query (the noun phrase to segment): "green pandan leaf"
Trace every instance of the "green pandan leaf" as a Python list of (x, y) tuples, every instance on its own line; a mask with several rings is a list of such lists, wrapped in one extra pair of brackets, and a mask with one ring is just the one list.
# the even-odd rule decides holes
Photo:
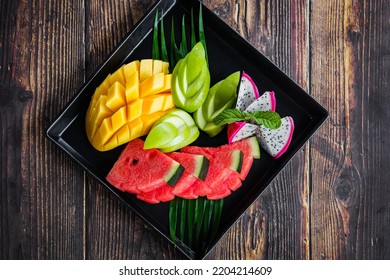
[(161, 35), (160, 37), (161, 41), (161, 59), (164, 61), (169, 62), (168, 54), (166, 45), (165, 36), (164, 25), (164, 21), (162, 17), (161, 21), (160, 26)]
[(176, 236), (176, 230), (178, 218), (178, 211), (179, 207), (178, 198), (175, 198), (170, 202), (169, 207), (169, 225), (170, 235), (172, 240), (175, 244)]
[(194, 20), (193, 9), (191, 9), (191, 47), (193, 48), (196, 44), (196, 38), (195, 25)]
[(158, 11), (157, 9), (154, 23), (153, 34), (153, 40), (152, 57), (153, 59), (160, 60), (159, 44), (158, 31)]
[[(204, 47), (204, 49), (207, 50), (206, 40), (205, 35), (203, 23), (202, 2), (201, 4), (200, 2), (199, 13), (199, 39), (202, 43)], [(209, 65), (207, 51), (206, 51), (205, 56), (207, 64)]]
[(187, 42), (186, 33), (187, 35), (186, 28), (185, 19), (185, 15), (183, 15), (182, 20), (182, 34), (181, 36), (182, 40), (180, 44), (179, 51), (181, 56), (180, 59), (185, 57), (187, 54), (188, 53)]

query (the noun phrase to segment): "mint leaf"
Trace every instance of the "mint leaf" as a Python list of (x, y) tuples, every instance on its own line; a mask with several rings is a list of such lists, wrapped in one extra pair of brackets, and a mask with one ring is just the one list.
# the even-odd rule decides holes
[(235, 122), (244, 121), (248, 120), (246, 113), (242, 112), (238, 109), (225, 109), (225, 110), (215, 117), (213, 121), (216, 126), (219, 126), (232, 123)]
[(281, 125), (281, 119), (280, 115), (276, 112), (268, 111), (257, 111), (252, 114), (252, 120), (258, 124), (270, 129), (276, 129), (280, 127)]
[(275, 112), (269, 111), (257, 111), (253, 113), (243, 112), (238, 109), (226, 109), (214, 118), (214, 124), (219, 126), (236, 122), (240, 122), (242, 121), (263, 126), (270, 129), (276, 129), (280, 127), (281, 123), (281, 118), (279, 114)]

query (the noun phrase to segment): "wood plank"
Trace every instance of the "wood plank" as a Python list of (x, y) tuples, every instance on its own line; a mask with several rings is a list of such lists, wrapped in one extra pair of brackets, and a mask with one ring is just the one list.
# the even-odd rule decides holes
[(60, 1), (21, 1), (1, 1), (1, 35), (0, 39), (1, 51), (0, 60), (1, 94), (0, 111), (1, 117), (0, 158), (1, 179), (0, 240), (0, 258), (13, 259), (77, 259), (83, 257), (83, 172), (75, 164), (44, 137), (44, 132), (50, 123), (70, 99), (83, 81), (83, 72), (78, 70), (84, 65), (83, 30), (83, 1), (68, 2)]
[[(87, 242), (86, 246), (87, 250), (86, 258), (91, 259), (164, 259), (181, 258), (180, 254), (174, 251), (174, 247), (153, 229), (149, 227), (132, 212), (121, 204), (118, 198), (87, 176), (87, 198), (86, 202), (88, 206), (86, 213), (87, 217)], [(86, 13), (87, 31), (86, 35), (87, 49), (86, 61), (87, 65), (87, 76), (91, 74), (133, 26), (147, 11), (154, 1), (119, 1), (111, 0), (103, 3), (91, 1), (86, 2)]]
[(390, 165), (389, 149), (385, 139), (389, 136), (387, 127), (389, 99), (384, 92), (389, 88), (390, 51), (389, 26), (390, 7), (386, 1), (375, 1), (313, 1), (311, 12), (312, 67), (311, 92), (330, 111), (330, 118), (321, 131), (314, 136), (311, 149), (312, 183), (312, 258), (317, 259), (386, 259), (390, 257), (389, 238), (388, 233), (390, 229), (389, 203), (390, 193), (386, 190), (389, 180), (389, 173), (385, 169)]
[[(308, 146), (299, 152), (266, 191), (250, 208), (210, 254), (208, 258), (226, 259), (309, 259), (309, 193), (308, 176), (309, 167), (307, 163)], [(284, 71), (305, 89), (308, 89), (308, 60), (309, 56), (308, 39), (308, 3), (304, 1), (228, 1), (204, 1), (206, 5)]]

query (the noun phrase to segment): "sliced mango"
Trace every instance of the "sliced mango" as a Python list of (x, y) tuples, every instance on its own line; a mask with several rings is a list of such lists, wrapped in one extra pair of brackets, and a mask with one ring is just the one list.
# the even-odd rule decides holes
[(163, 70), (163, 64), (164, 62), (160, 60), (153, 60), (153, 75), (155, 75), (159, 73), (164, 73)]
[(126, 79), (126, 85), (125, 92), (126, 100), (127, 104), (128, 104), (135, 100), (139, 98), (139, 73), (140, 72), (136, 71)]
[(140, 82), (142, 82), (149, 77), (153, 76), (153, 60), (151, 59), (143, 59), (145, 60), (141, 60), (140, 65)]
[(130, 77), (132, 75), (136, 72), (139, 71), (140, 63), (137, 59), (136, 61), (134, 61), (125, 65), (124, 66), (123, 70), (124, 72), (125, 80), (127, 81)]
[(163, 62), (162, 64), (163, 72), (164, 74), (168, 74), (169, 72), (169, 63), (167, 62)]
[(117, 81), (111, 86), (108, 90), (106, 105), (110, 110), (114, 112), (127, 104), (126, 102), (125, 89), (123, 85)]
[(106, 151), (128, 142), (133, 139), (147, 134), (156, 121), (169, 112), (175, 106), (173, 100), (171, 92), (171, 76), (168, 72), (169, 63), (157, 60), (145, 59), (144, 60), (131, 62), (122, 66), (113, 73), (108, 75), (106, 79), (96, 89), (91, 99), (86, 115), (86, 133), (93, 147), (100, 151)]
[(116, 83), (117, 82), (121, 83), (123, 86), (125, 83), (124, 68), (124, 66), (123, 66), (117, 70), (112, 74), (110, 75), (109, 80), (111, 84), (112, 85)]

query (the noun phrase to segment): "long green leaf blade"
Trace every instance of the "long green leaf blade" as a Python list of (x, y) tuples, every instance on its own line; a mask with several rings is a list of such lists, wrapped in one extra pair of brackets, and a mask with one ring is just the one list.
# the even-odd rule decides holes
[(187, 209), (187, 200), (185, 199), (180, 199), (181, 201), (181, 210), (180, 225), (180, 229), (179, 233), (180, 239), (183, 243), (184, 242), (185, 232), (185, 225), (186, 225), (185, 221)]
[(160, 59), (159, 48), (158, 28), (158, 9), (156, 12), (154, 24), (153, 31), (153, 41), (152, 54), (152, 58), (155, 59)]
[(188, 226), (188, 235), (189, 241), (188, 241), (190, 248), (192, 248), (193, 240), (193, 234), (195, 215), (195, 199), (194, 201), (193, 199), (188, 201), (188, 209), (187, 214), (188, 214), (187, 218)]
[(200, 3), (199, 12), (199, 27), (198, 25), (199, 31), (199, 39), (202, 43), (205, 50), (205, 56), (207, 64), (208, 66), (209, 64), (208, 59), (207, 48), (205, 35), (203, 21), (202, 3)]
[(176, 64), (178, 60), (177, 59), (177, 55), (178, 51), (175, 39), (174, 21), (174, 19), (172, 16), (171, 32), (171, 36), (170, 53), (170, 62), (172, 67), (174, 67)]
[(179, 59), (184, 58), (185, 56), (188, 52), (187, 41), (186, 32), (185, 15), (183, 15), (182, 20), (182, 28), (181, 41), (179, 49), (180, 57)]
[(196, 244), (198, 244), (203, 223), (203, 219), (205, 211), (206, 206), (205, 199), (202, 197), (201, 197), (196, 200), (195, 213), (195, 222), (194, 220), (195, 227), (195, 231), (196, 237), (195, 235)]
[(218, 231), (224, 203), (224, 200), (222, 199), (215, 201), (213, 212), (212, 222), (212, 226), (209, 243), (211, 243), (215, 237)]
[(170, 235), (172, 240), (176, 245), (176, 229), (177, 225), (178, 207), (178, 200), (179, 199), (175, 198), (170, 202), (169, 207), (169, 225)]
[(193, 9), (191, 9), (191, 48), (193, 48), (196, 44), (196, 38), (195, 25), (194, 20)]
[(166, 62), (169, 62), (167, 50), (165, 37), (164, 24), (163, 19), (162, 17), (160, 24), (160, 28), (161, 34), (160, 32), (161, 48), (161, 59)]

